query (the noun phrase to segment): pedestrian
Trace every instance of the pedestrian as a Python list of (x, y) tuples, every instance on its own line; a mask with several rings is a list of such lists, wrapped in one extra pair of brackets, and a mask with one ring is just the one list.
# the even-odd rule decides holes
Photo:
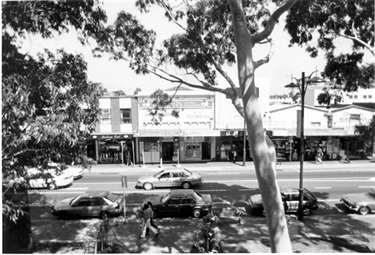
[(233, 163), (236, 163), (236, 158), (237, 154), (236, 150), (235, 145), (232, 145), (232, 151), (231, 149), (232, 159)]
[(148, 204), (150, 209), (151, 209), (152, 213), (152, 218), (150, 220), (150, 225), (155, 228), (159, 230), (158, 226), (154, 223), (154, 219), (155, 215), (152, 204), (149, 200), (147, 203)]
[(126, 154), (126, 165), (129, 166), (133, 165), (132, 161), (131, 160), (131, 154), (129, 150), (127, 150), (125, 154)]
[(317, 164), (322, 164), (322, 162), (323, 152), (321, 148), (319, 147), (316, 153), (315, 162)]
[(157, 237), (160, 231), (160, 230), (153, 227), (150, 222), (153, 217), (153, 213), (151, 208), (150, 208), (149, 204), (145, 204), (143, 208), (144, 208), (144, 212), (143, 219), (144, 221), (143, 226), (142, 233), (140, 237), (140, 238), (144, 238), (146, 236), (146, 232), (148, 228), (149, 229), (155, 234), (155, 238)]

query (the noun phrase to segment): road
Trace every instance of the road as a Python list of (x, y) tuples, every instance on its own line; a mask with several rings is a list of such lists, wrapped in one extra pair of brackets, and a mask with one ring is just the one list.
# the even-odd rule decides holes
[[(307, 188), (317, 196), (319, 200), (328, 201), (336, 201), (345, 193), (356, 193), (365, 191), (375, 187), (375, 176), (372, 164), (367, 167), (363, 167), (355, 169), (333, 169), (329, 168), (325, 169), (323, 165), (320, 170), (304, 170), (303, 186)], [(73, 185), (65, 189), (53, 190), (34, 190), (29, 193), (34, 194), (39, 194), (44, 195), (49, 198), (60, 199), (76, 195), (84, 192), (88, 190), (109, 190), (118, 193), (123, 193), (124, 189), (121, 186), (121, 175), (126, 175), (128, 187), (124, 190), (126, 194), (131, 194), (135, 193), (144, 194), (152, 194), (156, 193), (167, 192), (169, 189), (157, 189), (150, 191), (146, 191), (135, 188), (137, 178), (143, 174), (138, 168), (137, 171), (122, 173), (85, 173), (82, 179), (74, 181)], [(202, 192), (219, 192), (228, 193), (250, 191), (257, 192), (258, 186), (255, 171), (231, 169), (230, 170), (220, 171), (213, 170), (195, 171), (201, 173), (204, 180), (204, 183), (194, 188)], [(279, 169), (277, 172), (277, 180), (281, 188), (292, 187), (299, 187), (299, 169)]]

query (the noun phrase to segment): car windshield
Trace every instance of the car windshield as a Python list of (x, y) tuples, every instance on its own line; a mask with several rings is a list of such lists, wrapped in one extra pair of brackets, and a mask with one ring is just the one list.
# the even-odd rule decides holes
[(155, 178), (159, 175), (165, 171), (163, 170), (161, 171), (160, 171), (154, 174), (153, 177), (155, 177)]
[(161, 197), (161, 203), (163, 204), (170, 199), (170, 194), (169, 193)]
[(184, 169), (184, 171), (187, 175), (188, 173), (188, 176), (191, 176), (193, 173), (186, 169)]
[(106, 196), (107, 199), (113, 202), (115, 202), (119, 196), (115, 194), (111, 193), (107, 193), (109, 194)]
[(375, 190), (370, 190), (372, 191), (367, 192), (367, 196), (372, 199), (375, 200)]

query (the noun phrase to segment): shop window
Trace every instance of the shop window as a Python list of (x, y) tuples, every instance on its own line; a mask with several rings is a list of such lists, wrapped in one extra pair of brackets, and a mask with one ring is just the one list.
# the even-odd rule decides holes
[(131, 122), (131, 109), (120, 109), (121, 113), (121, 123), (124, 124), (130, 124)]
[(360, 119), (360, 114), (350, 114), (350, 120), (356, 120), (360, 121), (361, 117)]
[(319, 122), (311, 122), (311, 126), (321, 126), (321, 123)]
[(102, 109), (101, 118), (101, 123), (104, 124), (111, 124), (111, 109)]

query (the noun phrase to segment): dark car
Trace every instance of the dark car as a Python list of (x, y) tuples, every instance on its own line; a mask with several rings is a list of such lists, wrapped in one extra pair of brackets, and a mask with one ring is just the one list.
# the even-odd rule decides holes
[[(295, 213), (298, 211), (299, 197), (299, 189), (293, 188), (281, 189), (281, 195), (284, 206), (286, 206), (285, 211), (288, 213)], [(303, 207), (303, 214), (306, 216), (310, 215), (312, 211), (318, 209), (317, 198), (308, 190), (304, 188)], [(249, 197), (249, 203), (252, 209), (256, 213), (261, 213), (265, 216), (263, 202), (260, 194), (257, 194)]]
[(373, 189), (368, 192), (362, 193), (357, 193), (347, 194), (342, 196), (341, 201), (350, 211), (354, 211), (362, 215), (365, 215), (375, 211), (375, 190)]
[(160, 196), (155, 196), (147, 198), (144, 200), (143, 204), (151, 202), (155, 215), (160, 218), (162, 217), (185, 216), (192, 216), (198, 218), (202, 216), (207, 214), (212, 208), (212, 200), (211, 195), (207, 194), (201, 194), (193, 190), (185, 189), (176, 189), (167, 194)]
[(118, 216), (124, 209), (124, 197), (120, 195), (107, 191), (89, 191), (73, 198), (68, 198), (63, 200), (59, 202), (53, 207), (52, 214), (61, 218), (65, 219), (69, 217), (99, 217), (104, 219), (110, 216)]

